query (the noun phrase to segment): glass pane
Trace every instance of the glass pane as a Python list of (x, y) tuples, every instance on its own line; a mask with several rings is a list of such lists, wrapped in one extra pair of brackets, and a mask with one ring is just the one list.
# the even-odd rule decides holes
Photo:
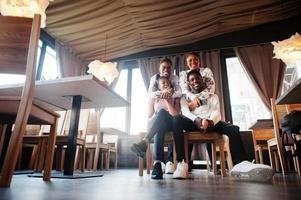
[(286, 70), (284, 76), (282, 92), (283, 93), (289, 89), (295, 82), (296, 81), (300, 78), (301, 78), (301, 63), (299, 68), (296, 62), (295, 64), (292, 64), (286, 65)]
[(253, 85), (248, 78), (246, 74), (237, 57), (227, 58), (226, 61), (227, 71), (229, 86), (231, 106), (233, 122), (234, 124), (239, 126), (241, 131), (248, 130), (251, 124), (258, 119), (266, 119), (271, 117), (270, 113), (266, 107), (263, 103), (256, 91)]
[[(114, 108), (106, 108), (103, 113), (101, 117), (101, 121), (100, 123), (101, 127), (111, 127), (125, 132), (125, 122), (126, 108), (124, 107), (118, 107)], [(114, 91), (124, 98), (126, 99), (127, 87), (127, 81), (128, 71), (126, 70), (122, 70), (121, 72), (115, 88)]]
[(17, 83), (24, 83), (25, 81), (25, 75), (9, 74), (0, 74), (0, 85), (14, 84)]
[[(12, 84), (19, 83), (24, 83), (25, 81), (25, 75), (11, 74), (6, 74), (0, 73), (0, 85)], [(36, 66), (38, 65), (38, 61), (40, 56), (40, 53), (42, 45), (42, 41), (40, 39), (39, 41), (38, 52), (37, 57)]]
[(132, 72), (132, 86), (131, 107), (131, 119), (130, 134), (135, 135), (135, 134), (139, 134), (139, 132), (145, 132), (147, 127), (147, 119), (148, 105), (147, 107), (148, 98), (147, 91), (144, 84), (140, 70), (140, 68), (134, 68)]
[(56, 52), (51, 48), (47, 46), (46, 49), (45, 57), (43, 65), (41, 79), (44, 80), (55, 79), (59, 77), (59, 75), (56, 62)]

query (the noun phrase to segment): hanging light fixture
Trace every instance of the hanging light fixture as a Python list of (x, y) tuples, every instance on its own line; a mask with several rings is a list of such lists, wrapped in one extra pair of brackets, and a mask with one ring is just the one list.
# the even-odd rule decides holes
[[(118, 77), (119, 73), (117, 69), (117, 62), (102, 62), (99, 60), (95, 60), (89, 63), (88, 67), (89, 68), (87, 72), (94, 75), (95, 76), (100, 80), (104, 81), (105, 82), (109, 85), (113, 82), (116, 77)], [(107, 35), (106, 33), (105, 40), (105, 49), (104, 47), (105, 53), (104, 60), (106, 60), (106, 56), (107, 40)]]
[(48, 5), (49, 5), (49, 1), (54, 1), (52, 0), (1, 0), (0, 3), (0, 9), (1, 15), (6, 16), (13, 16), (26, 17), (33, 18), (34, 14), (40, 14), (41, 16), (41, 28), (44, 28), (46, 25), (46, 16), (45, 11)]
[(272, 42), (272, 43), (274, 46), (274, 51), (273, 51), (275, 55), (274, 58), (277, 58), (282, 60), (286, 65), (295, 64), (300, 66), (301, 62), (301, 38), (300, 34), (296, 33), (296, 34), (291, 36), (290, 38), (280, 41), (276, 42)]

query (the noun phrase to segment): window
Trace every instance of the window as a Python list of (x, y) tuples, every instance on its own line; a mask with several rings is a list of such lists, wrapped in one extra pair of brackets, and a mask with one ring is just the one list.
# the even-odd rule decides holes
[(247, 75), (239, 61), (237, 57), (226, 58), (226, 63), (228, 79), (229, 88), (232, 114), (233, 124), (238, 125), (242, 131), (248, 130), (252, 123), (259, 119), (264, 119), (271, 118), (271, 114), (263, 103), (250, 80), (248, 79)]
[[(129, 123), (129, 133), (134, 135), (146, 131), (147, 123), (147, 112), (148, 106), (147, 108), (148, 97), (146, 88), (145, 88), (141, 73), (139, 68), (126, 68), (121, 71), (118, 81), (114, 90), (117, 93), (125, 99), (127, 99), (127, 95), (129, 95), (131, 100), (130, 104), (131, 104), (129, 115), (127, 111), (127, 108), (123, 107), (113, 108), (106, 108), (103, 113), (101, 117), (101, 127), (112, 127), (118, 129), (122, 131), (127, 132), (126, 124)], [(128, 86), (131, 93), (127, 94), (127, 89), (128, 91), (127, 85)]]
[(297, 67), (297, 63), (293, 64), (290, 64), (286, 66), (286, 70), (284, 74), (284, 78), (283, 83), (282, 93), (288, 90), (294, 83), (294, 82), (300, 78), (301, 78), (301, 68)]
[[(101, 116), (101, 127), (112, 127), (122, 131), (126, 132), (125, 128), (126, 118), (126, 107), (117, 107), (113, 108), (106, 108)], [(127, 99), (126, 94), (127, 96), (127, 84), (128, 74), (128, 70), (121, 70), (120, 75), (115, 88), (114, 91), (118, 94), (125, 99)]]
[(41, 78), (43, 80), (55, 79), (58, 78), (59, 75), (57, 66), (56, 61), (56, 53), (53, 49), (48, 46), (46, 48), (45, 57), (44, 59), (42, 71)]
[(144, 132), (146, 131), (147, 123), (147, 116), (148, 108), (147, 104), (148, 100), (148, 96), (147, 91), (144, 84), (140, 70), (140, 68), (134, 68), (132, 71), (132, 85), (131, 106), (131, 117), (130, 134), (135, 135), (135, 134), (139, 134), (139, 132)]

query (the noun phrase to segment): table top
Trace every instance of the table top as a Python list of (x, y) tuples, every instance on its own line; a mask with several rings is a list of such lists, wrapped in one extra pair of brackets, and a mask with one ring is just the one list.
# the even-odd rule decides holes
[[(129, 106), (129, 103), (111, 89), (103, 82), (98, 79), (92, 75), (84, 75), (82, 76), (68, 77), (59, 79), (49, 80), (40, 80), (35, 82), (35, 99), (41, 100), (43, 102), (50, 104), (52, 109), (57, 110), (67, 109), (71, 109), (72, 103), (72, 96), (79, 95), (83, 96), (81, 108), (85, 109), (92, 108), (115, 107)], [(0, 96), (14, 96), (21, 95), (22, 89), (22, 84), (13, 84), (9, 85), (0, 85)]]
[(117, 129), (109, 127), (102, 127), (104, 128), (100, 128), (100, 132), (104, 134), (117, 135), (122, 135), (126, 134), (126, 133)]
[(258, 119), (257, 121), (252, 124), (252, 125), (248, 128), (252, 130), (257, 129), (273, 129), (273, 123), (272, 119)]
[(289, 89), (276, 100), (276, 104), (296, 104), (301, 103), (301, 78), (299, 78)]

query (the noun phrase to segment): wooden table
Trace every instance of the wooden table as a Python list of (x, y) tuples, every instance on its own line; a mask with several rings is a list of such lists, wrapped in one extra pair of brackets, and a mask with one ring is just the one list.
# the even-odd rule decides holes
[(301, 78), (299, 78), (289, 89), (276, 100), (276, 104), (297, 104), (301, 103)]
[[(273, 123), (272, 119), (259, 119), (254, 124), (253, 123), (249, 129), (252, 130), (252, 135), (254, 147), (256, 163), (263, 163), (263, 159), (262, 150), (267, 148), (267, 141), (275, 137), (274, 134), (274, 130)], [(258, 155), (257, 153), (258, 150)]]
[[(64, 175), (73, 175), (73, 170), (76, 147), (75, 142), (77, 137), (80, 108), (81, 109), (111, 107), (129, 106), (129, 103), (111, 89), (103, 82), (92, 75), (85, 75), (83, 76), (69, 77), (52, 80), (44, 80), (36, 81), (35, 90), (35, 99), (41, 100), (43, 102), (48, 104), (53, 110), (62, 110), (71, 109), (71, 120), (68, 137), (68, 142), (64, 164)], [(11, 85), (4, 85), (0, 86), (0, 96), (16, 96), (21, 94), (22, 90), (22, 84), (13, 84)]]

